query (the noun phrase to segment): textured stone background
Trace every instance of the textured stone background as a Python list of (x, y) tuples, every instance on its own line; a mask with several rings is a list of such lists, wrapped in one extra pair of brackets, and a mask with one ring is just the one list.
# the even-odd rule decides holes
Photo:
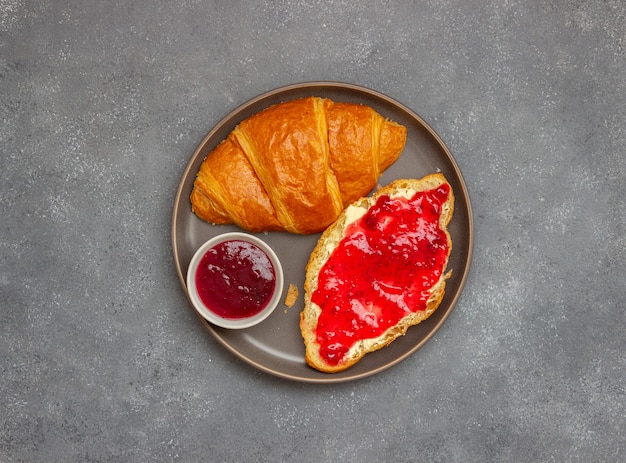
[[(626, 189), (626, 7), (622, 1), (324, 1), (134, 2), (0, 0), (0, 462), (256, 461), (443, 461), (626, 461), (625, 335)], [(473, 269), (457, 307), (436, 337), (415, 355), (386, 372), (358, 382), (324, 386), (291, 383), (254, 370), (225, 351), (197, 321), (181, 292), (171, 257), (170, 224), (173, 199), (182, 171), (198, 142), (228, 112), (255, 95), (278, 86), (308, 80), (338, 80), (372, 87), (404, 103), (426, 119), (446, 142), (463, 171), (473, 201), (476, 235)]]

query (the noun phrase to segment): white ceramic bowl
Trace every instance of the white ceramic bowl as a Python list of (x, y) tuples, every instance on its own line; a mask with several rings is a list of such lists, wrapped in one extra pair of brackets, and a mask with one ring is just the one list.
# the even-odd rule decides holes
[[(255, 236), (240, 232), (231, 232), (214, 237), (203, 244), (195, 253), (188, 268), (187, 279), (187, 287), (190, 300), (195, 308), (201, 316), (211, 323), (224, 328), (235, 329), (241, 329), (251, 327), (265, 320), (276, 308), (281, 298), (284, 284), (284, 277), (282, 267), (276, 254), (265, 242)], [(274, 269), (275, 280), (274, 291), (267, 305), (259, 312), (254, 315), (244, 318), (225, 318), (217, 314), (204, 304), (200, 296), (196, 284), (196, 275), (200, 261), (210, 249), (224, 242), (232, 240), (244, 241), (257, 246), (267, 255)]]

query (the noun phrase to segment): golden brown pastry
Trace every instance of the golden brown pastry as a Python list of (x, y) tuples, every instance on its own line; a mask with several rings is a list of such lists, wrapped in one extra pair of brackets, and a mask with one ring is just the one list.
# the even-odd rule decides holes
[(406, 143), (406, 127), (388, 120), (367, 106), (348, 103), (338, 103), (318, 97), (308, 97), (274, 105), (241, 122), (217, 148), (209, 154), (200, 166), (191, 195), (192, 210), (202, 219), (215, 224), (235, 224), (251, 232), (268, 231), (285, 231), (301, 234), (315, 233), (323, 230), (336, 219), (346, 205), (370, 192), (375, 186), (382, 172), (397, 160)]

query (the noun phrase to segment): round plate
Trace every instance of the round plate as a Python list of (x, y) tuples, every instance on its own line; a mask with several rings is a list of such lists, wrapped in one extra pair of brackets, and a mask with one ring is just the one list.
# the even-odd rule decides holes
[(299, 328), (299, 315), (303, 307), (303, 286), (306, 265), (310, 254), (317, 242), (319, 234), (305, 236), (273, 232), (258, 235), (274, 249), (283, 264), (285, 279), (285, 292), (290, 282), (297, 286), (300, 294), (295, 305), (291, 309), (281, 304), (267, 320), (257, 326), (243, 330), (228, 330), (210, 324), (198, 315), (199, 320), (220, 343), (241, 359), (259, 369), (279, 377), (311, 383), (331, 383), (360, 379), (382, 371), (398, 363), (412, 354), (428, 341), (447, 319), (460, 295), (468, 274), (473, 248), (473, 223), (469, 197), (461, 172), (449, 151), (437, 134), (416, 114), (405, 106), (378, 92), (355, 85), (332, 82), (311, 82), (291, 85), (267, 92), (247, 102), (221, 120), (199, 144), (183, 173), (175, 199), (172, 220), (172, 241), (175, 264), (182, 287), (187, 295), (186, 276), (187, 268), (196, 249), (209, 238), (220, 233), (240, 230), (235, 226), (215, 226), (202, 221), (192, 213), (189, 199), (197, 171), (205, 157), (232, 131), (239, 122), (269, 106), (283, 101), (310, 96), (324, 97), (336, 101), (361, 103), (369, 106), (384, 116), (406, 126), (408, 130), (406, 146), (398, 161), (385, 172), (379, 181), (382, 186), (397, 178), (420, 178), (430, 173), (441, 171), (452, 186), (456, 198), (454, 214), (448, 228), (454, 244), (447, 267), (454, 271), (447, 283), (445, 296), (439, 308), (429, 319), (409, 329), (406, 334), (381, 350), (368, 354), (354, 366), (342, 372), (331, 374), (322, 373), (307, 366), (304, 360), (304, 346)]

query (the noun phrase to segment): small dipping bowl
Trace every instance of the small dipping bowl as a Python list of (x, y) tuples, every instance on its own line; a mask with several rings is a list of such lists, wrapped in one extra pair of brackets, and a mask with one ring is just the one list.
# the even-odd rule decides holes
[(264, 241), (250, 234), (238, 232), (232, 232), (219, 235), (207, 241), (196, 251), (189, 264), (187, 276), (187, 285), (190, 301), (201, 316), (211, 323), (224, 328), (239, 329), (251, 327), (265, 320), (276, 308), (282, 296), (284, 281), (283, 271), (277, 255)]

